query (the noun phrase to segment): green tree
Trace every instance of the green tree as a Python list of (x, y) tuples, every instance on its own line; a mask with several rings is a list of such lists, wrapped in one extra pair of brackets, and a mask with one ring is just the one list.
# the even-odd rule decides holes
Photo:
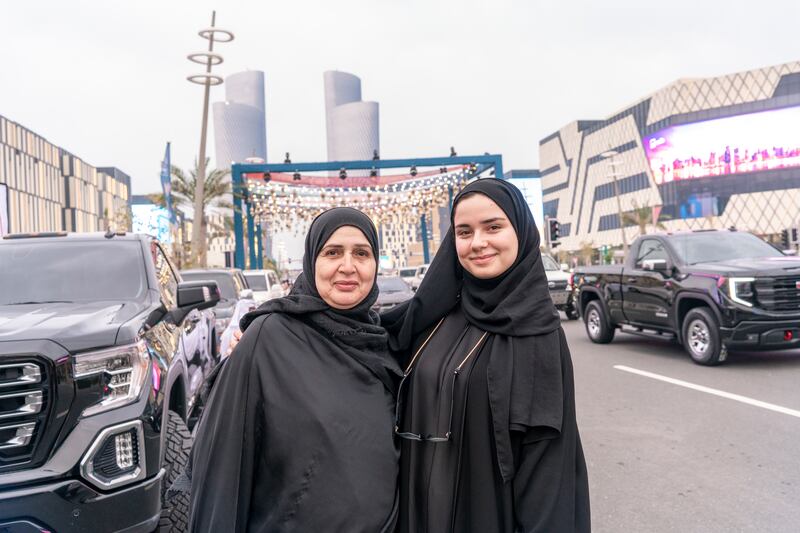
[(595, 251), (593, 246), (593, 242), (588, 242), (584, 241), (580, 243), (580, 248), (579, 255), (583, 260), (585, 265), (591, 265), (594, 255)]
[[(201, 225), (201, 247), (198, 259), (198, 266), (207, 267), (207, 254), (209, 239), (218, 236), (228, 228), (214, 224), (212, 228), (213, 234), (209, 235), (208, 211), (210, 207), (225, 209), (233, 209), (233, 205), (227, 201), (227, 195), (231, 195), (231, 183), (227, 178), (230, 170), (216, 169), (207, 171), (204, 185), (203, 212), (201, 217), (193, 216), (193, 223), (198, 223), (198, 218)], [(188, 175), (181, 169), (173, 164), (171, 168), (171, 188), (173, 200), (173, 208), (180, 206), (193, 208), (198, 171), (197, 160)], [(148, 196), (155, 204), (165, 207), (165, 200), (162, 192)], [(210, 159), (206, 158), (206, 167)], [(226, 219), (224, 226), (229, 226)], [(230, 227), (233, 225), (231, 220)]]
[(660, 222), (653, 223), (653, 208), (650, 206), (640, 206), (634, 199), (633, 204), (633, 210), (623, 214), (623, 224), (627, 226), (630, 225), (634, 225), (639, 227), (640, 235), (646, 235), (648, 226), (653, 226), (657, 229), (664, 230), (667, 228)]

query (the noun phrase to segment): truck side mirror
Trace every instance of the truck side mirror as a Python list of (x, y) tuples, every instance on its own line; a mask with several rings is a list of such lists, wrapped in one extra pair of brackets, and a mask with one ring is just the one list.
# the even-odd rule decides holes
[(180, 283), (179, 282), (177, 294), (177, 305), (179, 309), (205, 309), (213, 307), (220, 301), (220, 292), (216, 281), (189, 281)]
[(665, 275), (671, 272), (671, 267), (666, 259), (645, 259), (642, 263), (642, 269), (650, 271), (658, 272)]
[(182, 282), (178, 284), (177, 295), (177, 307), (169, 311), (169, 318), (173, 323), (177, 325), (181, 324), (188, 314), (197, 309), (205, 309), (213, 307), (220, 301), (220, 292), (216, 281), (194, 281)]

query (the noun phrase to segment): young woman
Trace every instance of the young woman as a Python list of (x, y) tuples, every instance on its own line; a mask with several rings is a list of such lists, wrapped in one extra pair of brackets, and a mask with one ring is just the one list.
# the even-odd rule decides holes
[(393, 434), (395, 389), (402, 372), (388, 351), (388, 336), (370, 310), (377, 297), (378, 236), (368, 216), (351, 208), (337, 208), (321, 214), (312, 224), (305, 242), (304, 270), (289, 296), (267, 302), (242, 320), (246, 329), (233, 357), (229, 358), (215, 384), (195, 440), (191, 462), (191, 530), (199, 532), (289, 531), (318, 532), (391, 532), (396, 522), (398, 457)]
[(384, 315), (384, 324), (393, 336), (392, 348), (409, 353), (404, 361), (405, 375), (398, 392), (395, 432), (401, 440), (399, 533), (444, 532), (582, 532), (591, 530), (587, 474), (576, 421), (573, 378), (570, 355), (557, 312), (551, 302), (539, 248), (539, 236), (530, 211), (519, 190), (504, 180), (482, 179), (467, 185), (454, 200), (451, 227), (415, 296), (408, 304)]

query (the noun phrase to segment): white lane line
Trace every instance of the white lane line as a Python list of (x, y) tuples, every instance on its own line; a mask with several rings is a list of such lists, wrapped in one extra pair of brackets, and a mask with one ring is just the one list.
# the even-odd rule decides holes
[(800, 411), (769, 403), (747, 397), (700, 385), (637, 369), (621, 365), (616, 365), (612, 368), (622, 371), (631, 373), (698, 391), (736, 401), (794, 417), (800, 418)]

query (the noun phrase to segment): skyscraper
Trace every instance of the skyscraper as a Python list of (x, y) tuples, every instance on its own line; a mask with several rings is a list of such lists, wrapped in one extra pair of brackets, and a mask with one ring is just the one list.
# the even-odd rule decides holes
[(241, 163), (250, 158), (259, 158), (265, 160), (267, 155), (266, 140), (264, 81), (264, 73), (260, 71), (246, 71), (227, 76), (225, 81), (226, 97), (224, 102), (213, 103), (213, 111), (215, 135), (216, 168), (230, 168), (231, 163)]
[(326, 113), (327, 151), (329, 161), (367, 160), (372, 158), (375, 151), (379, 151), (379, 104), (375, 102), (365, 102), (361, 100), (361, 83), (359, 78), (351, 74), (337, 71), (326, 71), (324, 75)]

